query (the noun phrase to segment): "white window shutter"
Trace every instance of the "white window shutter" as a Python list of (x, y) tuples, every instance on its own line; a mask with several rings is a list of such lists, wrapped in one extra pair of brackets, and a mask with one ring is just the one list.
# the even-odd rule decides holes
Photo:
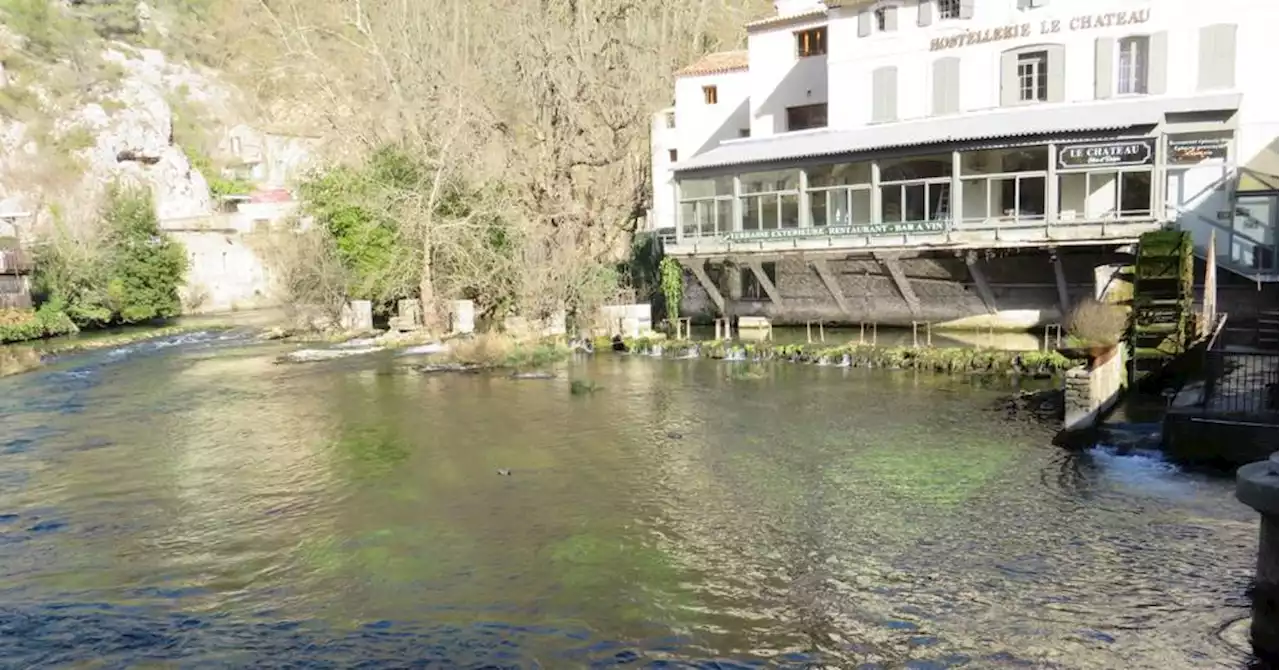
[(897, 117), (897, 69), (894, 65), (875, 69), (872, 74), (872, 122), (881, 123), (895, 121)]
[(931, 25), (933, 18), (933, 0), (919, 0), (918, 5), (918, 26), (925, 27)]
[(898, 6), (894, 5), (889, 5), (884, 7), (885, 21), (885, 28), (886, 32), (896, 31), (898, 28)]
[(1019, 104), (1019, 83), (1017, 75), (1017, 52), (1007, 51), (1001, 54), (1000, 65), (1000, 105), (1005, 106), (1013, 106)]
[(1047, 49), (1048, 61), (1047, 102), (1058, 103), (1065, 101), (1065, 51), (1062, 45), (1052, 45)]
[(1115, 55), (1116, 41), (1114, 37), (1100, 37), (1095, 40), (1095, 53), (1094, 94), (1096, 99), (1106, 99), (1112, 97), (1114, 89), (1114, 75), (1116, 68), (1116, 60)]
[(872, 30), (872, 11), (869, 9), (864, 9), (858, 13), (858, 37), (866, 37), (870, 35)]
[(974, 0), (960, 0), (960, 19), (969, 19), (973, 18)]
[(1149, 35), (1148, 40), (1147, 93), (1154, 95), (1160, 95), (1167, 92), (1168, 76), (1168, 34), (1165, 30)]

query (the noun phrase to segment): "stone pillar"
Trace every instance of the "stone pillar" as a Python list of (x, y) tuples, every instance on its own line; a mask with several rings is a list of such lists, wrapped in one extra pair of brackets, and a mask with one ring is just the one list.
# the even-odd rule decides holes
[(373, 331), (372, 304), (370, 300), (354, 300), (349, 302), (344, 306), (341, 316), (341, 327), (347, 332), (365, 333)]
[(1255, 579), (1253, 594), (1252, 640), (1255, 654), (1273, 667), (1277, 664), (1277, 538), (1278, 486), (1277, 469), (1278, 453), (1273, 453), (1268, 460), (1245, 465), (1237, 471), (1236, 498), (1259, 512), (1261, 517)]
[(449, 302), (450, 332), (454, 334), (466, 334), (473, 333), (475, 329), (475, 310), (474, 303), (469, 300), (456, 300)]

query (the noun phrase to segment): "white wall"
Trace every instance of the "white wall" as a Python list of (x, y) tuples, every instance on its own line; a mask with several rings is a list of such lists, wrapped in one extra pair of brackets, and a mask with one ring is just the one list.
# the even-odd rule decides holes
[[(750, 128), (747, 107), (750, 79), (748, 71), (741, 70), (731, 72), (694, 76), (683, 76), (676, 79), (675, 98), (677, 143), (676, 147), (680, 160), (685, 160), (724, 141), (738, 139), (740, 129)], [(718, 101), (715, 105), (705, 104), (703, 86), (716, 86)]]
[[(675, 106), (654, 115), (651, 120), (651, 165), (653, 190), (649, 226), (655, 229), (674, 228), (676, 218), (674, 184), (670, 151), (676, 151), (676, 162), (687, 159), (720, 143), (739, 139), (741, 130), (751, 128), (748, 105), (748, 73), (742, 70), (705, 75), (676, 77)], [(706, 105), (703, 86), (715, 86), (717, 90), (717, 104)], [(675, 113), (675, 128), (667, 128), (667, 112)]]
[(751, 137), (762, 138), (786, 131), (786, 108), (828, 102), (828, 56), (797, 57), (794, 32), (825, 25), (828, 21), (818, 20), (799, 23), (790, 23), (781, 28), (753, 31), (748, 37)]
[[(1044, 43), (1059, 43), (1065, 46), (1065, 103), (1094, 101), (1095, 43), (1098, 38), (1168, 32), (1166, 95), (1183, 96), (1196, 94), (1200, 28), (1215, 23), (1237, 23), (1237, 88), (1248, 93), (1247, 109), (1242, 109), (1242, 149), (1265, 146), (1277, 133), (1272, 111), (1280, 102), (1280, 94), (1270, 82), (1278, 55), (1274, 28), (1280, 21), (1280, 4), (1270, 0), (1217, 0), (1209, 14), (1202, 0), (1051, 0), (1043, 7), (1019, 10), (1017, 0), (975, 0), (973, 19), (942, 20), (935, 9), (930, 26), (918, 27), (918, 0), (903, 0), (899, 3), (897, 30), (859, 38), (857, 12), (850, 8), (832, 8), (826, 20), (791, 21), (772, 27), (757, 27), (748, 36), (750, 72), (733, 74), (746, 79), (750, 100), (752, 138), (763, 138), (785, 129), (785, 107), (828, 101), (830, 128), (847, 129), (866, 125), (870, 119), (871, 71), (890, 64), (898, 68), (899, 119), (907, 120), (931, 114), (932, 63), (941, 56), (961, 59), (961, 112), (976, 112), (1000, 106), (1000, 54), (1009, 49)], [(931, 51), (932, 40), (1025, 23), (1030, 35)], [(702, 84), (720, 76), (679, 78), (676, 88), (677, 118), (700, 114)], [(828, 25), (828, 56), (797, 58), (793, 33), (821, 25)], [(1073, 19), (1117, 12), (1145, 12), (1148, 18), (1144, 23), (1072, 30)], [(692, 156), (702, 145), (683, 145), (681, 156)], [(1056, 20), (1060, 31), (1046, 34)], [(721, 106), (731, 101), (722, 89)]]
[(670, 228), (675, 226), (675, 209), (674, 176), (671, 169), (670, 150), (677, 149), (679, 144), (678, 130), (667, 126), (669, 115), (673, 117), (675, 113), (674, 107), (655, 114), (651, 120), (651, 150), (652, 206), (649, 212), (648, 224), (651, 229)]

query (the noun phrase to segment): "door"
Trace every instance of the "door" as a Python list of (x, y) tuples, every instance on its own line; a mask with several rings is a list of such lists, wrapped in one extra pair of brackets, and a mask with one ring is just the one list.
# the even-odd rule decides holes
[(1277, 221), (1277, 194), (1238, 194), (1232, 224), (1231, 258), (1234, 263), (1257, 270), (1269, 271), (1276, 269)]

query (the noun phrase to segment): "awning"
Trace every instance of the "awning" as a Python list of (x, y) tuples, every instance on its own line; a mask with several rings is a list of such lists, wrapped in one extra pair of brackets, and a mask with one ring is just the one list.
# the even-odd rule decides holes
[(1238, 174), (1237, 193), (1253, 193), (1277, 191), (1280, 184), (1280, 140), (1273, 139), (1269, 145), (1240, 167)]
[(799, 131), (759, 139), (730, 140), (709, 151), (676, 164), (673, 169), (678, 172), (737, 165), (872, 151), (893, 148), (990, 139), (1118, 129), (1160, 124), (1167, 114), (1239, 109), (1241, 94), (1232, 93), (1178, 98), (1151, 97), (1051, 106), (1033, 106), (968, 113), (958, 116), (885, 124), (850, 130)]

